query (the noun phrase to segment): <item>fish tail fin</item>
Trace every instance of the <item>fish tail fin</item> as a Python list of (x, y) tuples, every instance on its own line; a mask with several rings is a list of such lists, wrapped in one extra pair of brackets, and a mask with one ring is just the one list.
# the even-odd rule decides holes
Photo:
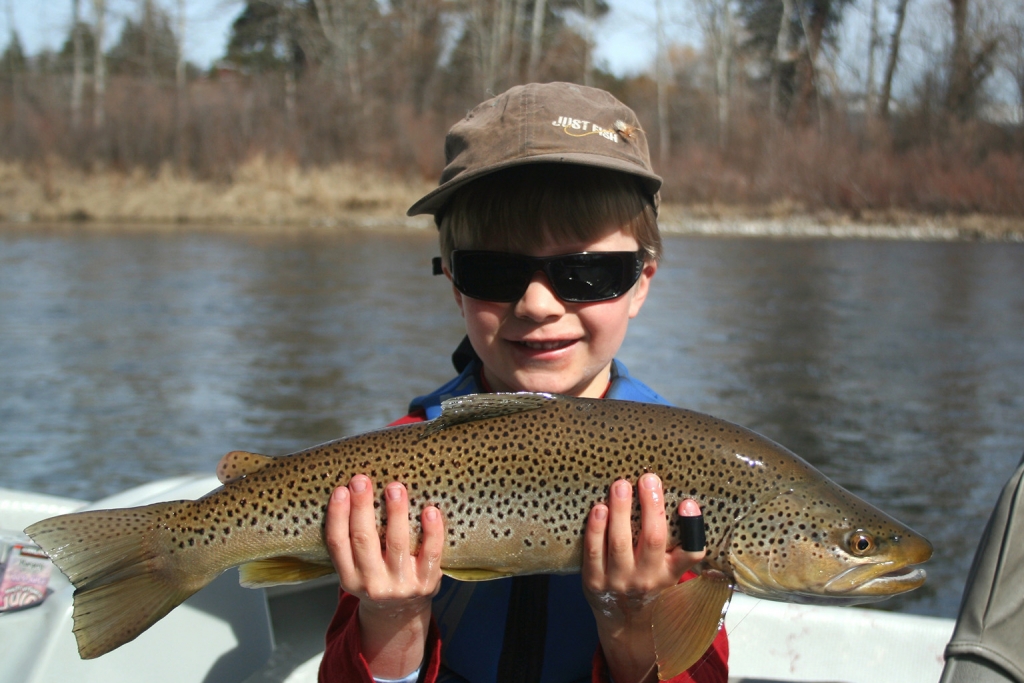
[(659, 680), (667, 680), (679, 675), (697, 662), (713, 642), (723, 620), (731, 596), (732, 586), (725, 577), (703, 575), (695, 579), (678, 584), (662, 592), (655, 604), (653, 612), (653, 633)]
[(219, 574), (219, 568), (206, 571), (190, 562), (186, 568), (183, 553), (175, 554), (166, 542), (166, 523), (182, 509), (185, 502), (155, 504), (138, 508), (93, 511), (64, 515), (40, 521), (25, 530), (75, 586), (73, 616), (75, 634), (80, 655), (84, 660), (98, 657), (132, 640)]

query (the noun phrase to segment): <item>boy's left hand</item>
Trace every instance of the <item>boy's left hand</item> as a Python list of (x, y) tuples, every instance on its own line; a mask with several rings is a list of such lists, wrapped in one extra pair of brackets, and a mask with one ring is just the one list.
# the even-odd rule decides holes
[[(656, 679), (655, 655), (651, 629), (653, 605), (660, 592), (676, 584), (683, 574), (704, 558), (705, 551), (687, 552), (678, 547), (667, 549), (668, 533), (663, 487), (660, 478), (650, 472), (640, 478), (638, 489), (641, 512), (641, 531), (634, 546), (631, 520), (633, 487), (626, 480), (616, 481), (610, 489), (608, 503), (595, 505), (588, 518), (584, 541), (582, 576), (584, 591), (594, 613), (602, 647), (613, 679), (625, 683)], [(696, 516), (701, 512), (696, 502), (688, 499), (679, 504), (679, 514), (687, 516)]]

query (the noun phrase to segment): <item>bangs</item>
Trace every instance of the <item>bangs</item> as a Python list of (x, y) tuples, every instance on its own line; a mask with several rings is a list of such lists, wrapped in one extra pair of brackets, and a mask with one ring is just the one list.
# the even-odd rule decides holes
[(640, 181), (629, 174), (581, 165), (539, 163), (519, 166), (485, 176), (456, 193), (442, 217), (440, 235), (442, 256), (447, 265), (452, 249), (476, 249), (528, 253), (541, 247), (549, 240), (558, 243), (584, 242), (599, 238), (611, 226), (623, 227), (654, 260), (660, 256), (661, 246), (653, 200), (645, 191)]

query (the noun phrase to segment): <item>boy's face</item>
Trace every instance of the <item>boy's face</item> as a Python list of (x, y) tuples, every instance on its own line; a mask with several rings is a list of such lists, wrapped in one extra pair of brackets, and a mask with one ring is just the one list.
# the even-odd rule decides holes
[[(625, 294), (613, 300), (591, 303), (568, 303), (556, 297), (543, 271), (536, 272), (524, 295), (517, 302), (503, 303), (473, 299), (453, 289), (456, 301), (465, 320), (469, 339), (483, 363), (484, 375), (493, 391), (524, 391), (557, 393), (575, 396), (600, 397), (607, 388), (612, 360), (622, 344), (630, 319), (636, 316), (645, 300), (658, 263), (648, 260), (637, 283)], [(527, 255), (539, 257), (589, 251), (635, 251), (640, 249), (636, 239), (617, 226), (610, 226), (597, 240), (575, 243), (548, 243)]]

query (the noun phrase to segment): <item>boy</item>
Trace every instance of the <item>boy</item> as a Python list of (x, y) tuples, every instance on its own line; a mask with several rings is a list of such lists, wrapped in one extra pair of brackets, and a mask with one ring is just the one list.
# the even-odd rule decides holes
[[(631, 110), (604, 91), (563, 83), (520, 85), (478, 106), (450, 130), (445, 145), (447, 164), (438, 187), (412, 206), (408, 214), (433, 214), (440, 230), (441, 261), (466, 324), (467, 336), (453, 357), (459, 377), (411, 403), (410, 414), (394, 424), (433, 419), (445, 398), (479, 392), (532, 391), (666, 403), (664, 399), (632, 377), (614, 358), (633, 319), (645, 301), (661, 249), (655, 214), (661, 180), (651, 169), (645, 136)], [(408, 494), (400, 482), (387, 484), (384, 495), (388, 522), (383, 550), (375, 528), (373, 483), (361, 474), (332, 494), (326, 526), (327, 541), (343, 590), (320, 670), (320, 681), (439, 681), (498, 682), (611, 680), (627, 683), (657, 679), (651, 629), (653, 600), (703, 558), (704, 553), (666, 547), (666, 514), (660, 479), (650, 472), (637, 482), (642, 527), (634, 545), (631, 523), (633, 484), (622, 479), (611, 485), (607, 502), (595, 504), (586, 522), (582, 575), (521, 577), (465, 584), (440, 575), (444, 528), (439, 509), (427, 506), (422, 513), (423, 540), (416, 556), (409, 555)], [(728, 650), (723, 631), (705, 656), (675, 681), (726, 682)], [(696, 502), (680, 501), (679, 514), (692, 517), (701, 514)]]

